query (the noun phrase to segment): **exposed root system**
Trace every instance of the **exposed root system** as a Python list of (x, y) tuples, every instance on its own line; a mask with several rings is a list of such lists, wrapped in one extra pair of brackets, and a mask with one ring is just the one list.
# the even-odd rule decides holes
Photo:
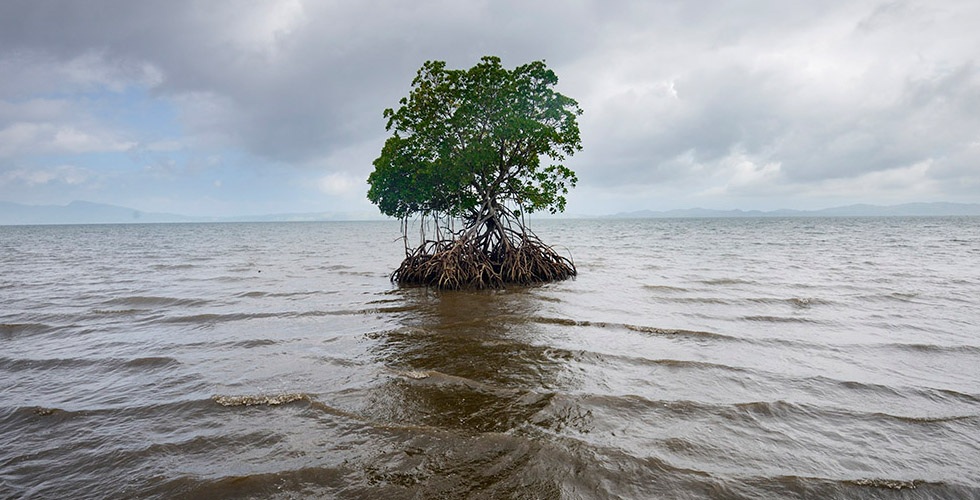
[(475, 288), (479, 289), (503, 287), (507, 284), (529, 284), (567, 279), (578, 273), (571, 259), (561, 255), (540, 240), (514, 217), (487, 217), (458, 234), (449, 232), (450, 238), (427, 239), (419, 246), (413, 249), (406, 248), (406, 258), (392, 276), (392, 280), (402, 284), (424, 285), (447, 289)]
[(449, 289), (474, 288), (499, 288), (508, 283), (525, 284), (562, 280), (575, 275), (577, 270), (571, 260), (561, 255), (535, 238), (529, 236), (517, 245), (510, 244), (500, 245), (488, 252), (468, 240), (451, 240), (429, 241), (409, 253), (398, 269), (392, 274), (392, 280), (405, 284), (426, 285)]

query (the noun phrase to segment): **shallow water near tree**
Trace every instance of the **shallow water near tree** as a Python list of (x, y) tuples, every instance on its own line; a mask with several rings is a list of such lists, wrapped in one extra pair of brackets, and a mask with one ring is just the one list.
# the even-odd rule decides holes
[(980, 218), (961, 218), (838, 218), (531, 221), (541, 240), (572, 256), (580, 274), (572, 280), (492, 291), (444, 291), (393, 285), (387, 277), (404, 256), (397, 222), (0, 227), (0, 498), (978, 498), (980, 490)]

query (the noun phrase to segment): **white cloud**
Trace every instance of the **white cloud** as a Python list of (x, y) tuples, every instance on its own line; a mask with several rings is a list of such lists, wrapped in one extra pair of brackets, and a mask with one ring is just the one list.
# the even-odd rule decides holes
[(71, 101), (67, 99), (43, 98), (34, 98), (15, 102), (0, 100), (0, 125), (21, 121), (32, 122), (62, 120), (78, 111), (77, 106)]
[(73, 87), (85, 89), (104, 88), (114, 92), (123, 92), (128, 86), (135, 85), (147, 87), (155, 86), (162, 82), (163, 76), (162, 72), (147, 61), (110, 60), (102, 50), (90, 50), (62, 64), (54, 63), (52, 68), (56, 81), (65, 82)]
[(299, 0), (276, 0), (254, 3), (247, 8), (229, 4), (222, 6), (212, 3), (206, 4), (216, 8), (215, 16), (231, 20), (225, 34), (230, 41), (247, 51), (259, 53), (269, 57), (275, 57), (282, 49), (282, 45), (288, 36), (306, 21), (303, 2)]
[(164, 79), (164, 72), (149, 61), (109, 54), (106, 48), (80, 47), (79, 53), (66, 57), (60, 57), (47, 51), (34, 48), (18, 50), (0, 50), (0, 74), (5, 75), (0, 81), (0, 98), (9, 97), (21, 98), (47, 92), (70, 93), (95, 91), (104, 89), (113, 92), (121, 92), (132, 86), (153, 87), (162, 83)]
[(348, 174), (341, 172), (336, 172), (324, 176), (318, 179), (317, 186), (320, 191), (331, 196), (344, 197), (361, 197), (365, 190), (363, 178), (356, 178)]
[(817, 197), (834, 197), (856, 199), (872, 199), (894, 201), (900, 201), (910, 198), (920, 200), (930, 200), (941, 195), (940, 183), (931, 177), (930, 172), (932, 161), (927, 160), (912, 165), (871, 172), (850, 178), (830, 179), (811, 186), (799, 186), (800, 191), (809, 191), (809, 195)]
[(17, 169), (0, 173), (0, 184), (19, 183), (29, 186), (42, 185), (52, 183), (61, 183), (71, 185), (79, 185), (94, 177), (94, 172), (88, 169), (69, 165), (55, 166), (57, 167), (43, 168)]
[(185, 147), (183, 143), (180, 140), (170, 139), (153, 141), (144, 145), (137, 145), (136, 148), (144, 147), (146, 151), (155, 152), (172, 152), (180, 150)]
[(702, 196), (756, 196), (771, 190), (781, 183), (781, 166), (778, 162), (760, 163), (750, 157), (743, 152), (735, 152), (719, 162), (719, 164), (715, 169), (714, 177), (721, 178), (724, 184), (712, 187), (699, 194)]
[(111, 132), (104, 130), (84, 131), (70, 125), (61, 125), (53, 123), (31, 123), (19, 122), (11, 124), (0, 130), (0, 158), (29, 154), (78, 154), (98, 152), (122, 152), (134, 147), (136, 143), (123, 140)]
[(308, 164), (307, 168), (330, 172), (315, 180), (316, 187), (319, 191), (332, 196), (343, 197), (351, 200), (356, 199), (363, 199), (368, 188), (366, 180), (372, 168), (372, 162), (378, 155), (384, 139), (380, 137), (353, 144), (347, 147), (340, 148), (323, 157), (316, 159)]

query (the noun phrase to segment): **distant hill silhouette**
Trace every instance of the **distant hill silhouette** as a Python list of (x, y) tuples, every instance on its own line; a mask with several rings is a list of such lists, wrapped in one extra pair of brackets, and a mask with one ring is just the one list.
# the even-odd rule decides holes
[[(340, 212), (294, 213), (227, 217), (198, 217), (166, 213), (143, 212), (132, 208), (81, 201), (74, 201), (66, 205), (28, 205), (5, 202), (0, 202), (0, 225), (61, 224), (164, 223), (189, 222), (277, 222), (302, 221), (388, 220), (381, 215), (371, 212)], [(849, 216), (980, 216), (980, 204), (968, 204), (938, 202), (934, 203), (911, 203), (888, 206), (859, 204), (809, 211), (784, 209), (771, 211), (715, 210), (698, 208), (663, 211), (645, 210), (608, 215), (602, 218), (719, 218), (742, 217), (826, 217)]]
[(0, 225), (95, 224), (144, 223), (215, 222), (254, 222), (357, 220), (386, 220), (383, 216), (371, 213), (337, 212), (278, 214), (227, 217), (197, 217), (166, 213), (143, 212), (132, 208), (81, 201), (74, 201), (66, 205), (26, 205), (0, 201)]
[(698, 208), (663, 211), (653, 211), (647, 210), (619, 213), (607, 217), (614, 218), (710, 218), (743, 217), (819, 217), (864, 216), (980, 216), (980, 204), (971, 204), (937, 202), (933, 203), (911, 203), (887, 206), (859, 204), (810, 211), (785, 209), (769, 211), (715, 210)]
[(179, 222), (190, 222), (200, 220), (196, 218), (172, 214), (144, 212), (130, 208), (80, 201), (74, 201), (66, 205), (25, 205), (6, 202), (0, 202), (0, 224), (11, 225), (38, 224), (87, 224), (110, 223)]

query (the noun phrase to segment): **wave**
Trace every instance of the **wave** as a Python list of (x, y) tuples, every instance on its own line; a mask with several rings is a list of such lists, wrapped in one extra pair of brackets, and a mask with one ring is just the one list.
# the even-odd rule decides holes
[(707, 285), (729, 285), (758, 284), (758, 282), (751, 280), (742, 279), (734, 278), (723, 278), (719, 279), (715, 279), (701, 280), (697, 282)]
[(376, 271), (338, 271), (337, 274), (347, 276), (373, 277), (386, 277), (389, 275), (386, 273), (380, 273)]
[[(371, 498), (561, 498), (570, 492), (590, 492), (586, 497), (611, 498), (709, 497), (758, 498), (853, 498), (878, 497), (882, 494), (907, 498), (910, 491), (920, 491), (924, 497), (973, 497), (976, 491), (941, 482), (921, 479), (861, 478), (851, 479), (796, 476), (726, 476), (677, 465), (658, 457), (636, 457), (618, 450), (593, 446), (569, 438), (562, 448), (518, 438), (493, 439), (486, 437), (473, 442), (467, 447), (455, 447), (418, 438), (398, 440), (404, 453), (385, 455), (383, 461), (364, 463), (347, 460), (313, 466), (299, 466), (242, 474), (223, 474), (212, 477), (185, 475), (161, 477), (141, 491), (139, 496), (223, 499), (249, 497), (280, 498), (309, 497), (366, 499)], [(870, 488), (888, 490), (880, 493), (862, 491)], [(636, 481), (637, 477), (656, 478), (649, 481)]]
[(864, 294), (853, 297), (856, 302), (861, 302), (865, 301), (872, 302), (889, 302), (912, 303), (919, 303), (920, 296), (918, 293), (908, 292), (893, 292), (889, 293), (884, 293)]
[(207, 324), (272, 318), (283, 319), (318, 317), (353, 316), (407, 312), (418, 310), (411, 306), (394, 306), (387, 307), (356, 309), (344, 309), (297, 311), (264, 312), (258, 313), (205, 313), (162, 317), (158, 321), (165, 323), (194, 323)]
[(670, 329), (629, 324), (597, 321), (577, 320), (566, 318), (547, 317), (537, 316), (528, 318), (530, 322), (565, 326), (588, 327), (607, 329), (623, 329), (640, 333), (671, 336), (686, 336), (704, 338), (711, 338), (725, 340), (739, 340), (735, 337), (718, 333), (702, 331), (675, 329)]
[[(685, 304), (739, 305), (744, 305), (745, 303), (756, 304), (788, 305), (798, 309), (808, 309), (817, 305), (826, 305), (833, 304), (832, 301), (815, 298), (805, 297), (776, 298), (766, 297), (734, 298), (727, 298), (707, 296), (682, 297), (659, 295), (653, 299), (661, 302)], [(644, 288), (675, 293), (688, 292), (693, 291), (680, 288), (668, 287), (653, 287), (645, 286)]]
[(193, 264), (156, 264), (150, 267), (156, 271), (179, 270), (183, 270), (192, 269), (198, 267)]
[(64, 413), (66, 411), (59, 408), (55, 408), (41, 407), (39, 406), (31, 408), (32, 413), (39, 416), (49, 416), (54, 415), (60, 413)]
[(45, 323), (0, 323), (0, 335), (5, 336), (11, 336), (25, 334), (42, 334), (51, 332), (56, 330), (59, 328)]
[(919, 352), (950, 353), (980, 354), (980, 346), (966, 345), (948, 345), (926, 344), (894, 343), (886, 344), (854, 344), (853, 347), (861, 347), (879, 349), (893, 349), (902, 351)]
[[(964, 415), (926, 416), (897, 415), (879, 412), (872, 412), (834, 407), (818, 406), (781, 400), (767, 401), (753, 401), (737, 403), (724, 403), (684, 400), (659, 400), (633, 394), (617, 395), (586, 393), (575, 394), (555, 393), (551, 401), (557, 408), (544, 408), (542, 412), (568, 413), (567, 409), (561, 409), (570, 402), (585, 406), (578, 413), (593, 413), (589, 408), (604, 408), (614, 411), (617, 415), (646, 414), (653, 412), (668, 412), (686, 420), (710, 416), (724, 416), (728, 419), (741, 421), (746, 417), (757, 419), (774, 419), (781, 422), (796, 419), (838, 420), (844, 422), (862, 419), (878, 426), (887, 421), (902, 426), (961, 424), (971, 426), (975, 422), (980, 422), (980, 414)], [(548, 420), (539, 415), (538, 420)]]
[(211, 301), (200, 299), (182, 298), (159, 296), (129, 296), (127, 297), (120, 297), (111, 299), (103, 302), (104, 305), (142, 306), (147, 307), (196, 307), (208, 305)]
[(749, 316), (744, 316), (737, 319), (744, 321), (762, 322), (783, 323), (810, 323), (808, 324), (822, 323), (821, 321), (799, 317), (776, 316), (768, 315), (753, 315)]
[(394, 370), (392, 373), (406, 379), (422, 383), (444, 385), (460, 385), (478, 391), (500, 395), (511, 395), (523, 392), (518, 389), (510, 388), (479, 381), (465, 377), (448, 374), (434, 370), (414, 370), (404, 371)]
[[(914, 489), (921, 485), (925, 484), (928, 482), (920, 479), (908, 480), (882, 479), (877, 478), (864, 479), (844, 480), (842, 482), (856, 485), (857, 486), (863, 486), (895, 490), (910, 489)], [(943, 484), (941, 483), (931, 483), (934, 484)]]
[(313, 290), (311, 291), (287, 292), (276, 292), (254, 291), (243, 292), (236, 295), (234, 297), (243, 298), (261, 298), (268, 297), (279, 298), (298, 297), (316, 295), (330, 295), (340, 293), (337, 291), (331, 291)]
[(253, 395), (235, 396), (215, 395), (210, 399), (221, 406), (256, 406), (260, 405), (275, 406), (286, 404), (298, 401), (304, 401), (311, 402), (312, 399), (310, 395), (303, 393), (283, 393), (285, 394), (263, 395)]
[(924, 387), (896, 387), (870, 383), (854, 381), (844, 381), (821, 376), (816, 376), (812, 380), (826, 380), (848, 389), (862, 391), (887, 394), (902, 397), (907, 396), (903, 392), (910, 392), (929, 399), (944, 399), (949, 398), (958, 400), (965, 403), (974, 404), (980, 403), (980, 395), (976, 395), (964, 393), (949, 389), (932, 388)]
[(400, 303), (404, 302), (404, 298), (399, 297), (397, 298), (388, 298), (376, 299), (365, 302), (367, 304), (381, 304)]
[(896, 415), (876, 412), (868, 415), (881, 418), (898, 420), (910, 423), (933, 424), (938, 423), (980, 420), (980, 414), (976, 415), (961, 415), (930, 417), (920, 417)]
[(681, 287), (670, 286), (664, 285), (644, 285), (643, 288), (647, 290), (656, 291), (668, 292), (675, 293), (679, 293), (688, 292), (689, 289)]
[(651, 358), (642, 356), (601, 352), (589, 350), (575, 350), (550, 347), (548, 352), (561, 352), (558, 358), (563, 360), (572, 359), (579, 361), (594, 359), (602, 361), (618, 361), (642, 367), (651, 365), (671, 368), (708, 370), (718, 370), (743, 373), (763, 373), (763, 372), (743, 367), (713, 362), (667, 358)]
[[(917, 478), (911, 479), (879, 478), (835, 478), (789, 475), (780, 476), (755, 476), (743, 478), (741, 482), (759, 492), (754, 497), (761, 498), (784, 497), (791, 494), (795, 498), (865, 498), (870, 493), (872, 498), (881, 498), (879, 494), (887, 494), (886, 498), (975, 498), (977, 493), (975, 489), (945, 482)], [(889, 490), (924, 490), (919, 494), (911, 497), (901, 494), (906, 492), (872, 493), (863, 491), (870, 488)]]
[[(208, 413), (253, 410), (275, 412), (270, 418), (285, 418), (278, 408), (295, 404), (309, 404), (309, 408), (341, 418), (343, 437), (315, 447), (318, 467), (306, 468), (310, 456), (279, 455), (284, 432), (253, 427), (253, 420), (243, 421), (235, 433), (221, 427), (213, 434), (127, 447), (111, 445), (90, 456), (87, 450), (73, 449), (67, 457), (55, 447), (43, 457), (69, 464), (91, 457), (98, 459), (103, 468), (112, 466), (125, 473), (129, 468), (171, 463), (172, 457), (194, 455), (202, 462), (242, 451), (269, 452), (268, 458), (243, 468), (207, 467), (187, 476), (183, 469), (154, 477), (151, 482), (108, 482), (107, 488), (139, 488), (140, 498), (239, 498), (245, 496), (277, 497), (310, 496), (314, 493), (359, 498), (394, 496), (428, 496), (443, 485), (451, 485), (453, 493), (483, 497), (494, 491), (504, 498), (517, 491), (527, 495), (527, 481), (535, 478), (565, 491), (592, 483), (592, 490), (613, 497), (648, 497), (656, 494), (693, 495), (698, 492), (743, 498), (843, 498), (864, 497), (863, 489), (922, 490), (923, 496), (962, 497), (974, 490), (916, 476), (825, 478), (821, 477), (752, 475), (750, 467), (720, 473), (709, 466), (672, 457), (636, 453), (632, 449), (607, 444), (588, 433), (571, 433), (548, 425), (547, 418), (514, 432), (474, 432), (445, 425), (429, 426), (377, 421), (321, 403), (310, 393), (288, 392), (241, 396), (216, 395), (209, 399), (188, 401), (177, 415), (185, 422), (193, 423), (198, 415), (187, 416), (187, 405)], [(656, 401), (635, 397), (614, 397), (611, 401), (625, 401), (649, 416), (652, 409), (698, 414), (707, 411), (764, 411), (765, 401), (755, 406), (715, 405), (686, 401)], [(26, 409), (29, 418), (67, 418), (73, 416), (100, 416), (96, 411), (71, 412), (36, 407)], [(125, 408), (109, 412), (129, 420), (134, 414), (162, 416), (160, 412)], [(775, 406), (785, 412), (797, 411), (796, 404), (776, 401)], [(664, 445), (679, 450), (688, 444), (675, 437)], [(33, 467), (38, 459), (34, 453), (16, 467)], [(589, 395), (558, 395), (562, 398), (588, 399)], [(314, 416), (317, 428), (325, 431), (324, 420)], [(628, 479), (656, 476), (655, 483)], [(445, 374), (427, 371), (425, 381)], [(304, 405), (298, 415), (302, 418), (312, 417)], [(88, 420), (75, 423), (78, 428), (92, 426)], [(57, 484), (65, 489), (74, 483), (66, 481)], [(338, 455), (323, 452), (343, 449)], [(215, 398), (229, 398), (225, 405)], [(552, 399), (544, 400), (552, 410)]]
[(278, 341), (271, 339), (251, 339), (249, 340), (245, 340), (233, 342), (228, 343), (231, 346), (241, 348), (251, 348), (275, 345), (279, 343)]
[(737, 300), (726, 299), (715, 297), (661, 297), (655, 300), (663, 302), (690, 304), (707, 304), (724, 305), (737, 304)]
[(209, 401), (224, 407), (275, 407), (294, 404), (305, 403), (315, 410), (351, 421), (370, 428), (392, 430), (396, 429), (416, 431), (437, 432), (452, 432), (452, 429), (442, 426), (419, 425), (405, 422), (391, 422), (375, 419), (369, 414), (361, 414), (348, 411), (332, 406), (316, 399), (313, 395), (306, 393), (277, 393), (273, 394), (243, 395), (213, 395)]
[(232, 349), (243, 348), (252, 348), (273, 345), (277, 345), (279, 341), (271, 339), (252, 339), (236, 341), (204, 341), (185, 343), (180, 344), (181, 347), (192, 348), (222, 349), (228, 348)]
[(812, 297), (793, 297), (787, 298), (765, 297), (750, 297), (743, 300), (754, 303), (771, 304), (786, 304), (801, 308), (809, 308), (815, 305), (829, 305), (834, 304), (834, 301)]
[[(166, 402), (147, 404), (134, 404), (126, 401), (120, 406), (108, 406), (73, 408), (66, 406), (30, 405), (18, 406), (2, 410), (3, 415), (0, 419), (0, 427), (17, 428), (37, 421), (41, 417), (46, 422), (65, 422), (77, 419), (86, 419), (93, 418), (98, 420), (119, 418), (130, 421), (152, 418), (190, 420), (206, 415), (213, 407), (213, 402), (208, 399), (198, 399), (182, 399)], [(88, 426), (88, 420), (83, 420), (80, 425)]]
[(290, 313), (229, 313), (225, 314), (211, 313), (198, 314), (181, 316), (173, 316), (161, 318), (158, 321), (165, 323), (195, 323), (206, 324), (219, 322), (236, 321), (255, 319), (260, 319), (274, 317), (288, 317)]
[(0, 358), (0, 369), (13, 372), (36, 370), (76, 369), (97, 367), (109, 370), (120, 368), (151, 369), (160, 368), (180, 364), (178, 360), (170, 357), (157, 357), (151, 356), (127, 359), (123, 358), (43, 358), (39, 359), (29, 358)]
[(858, 419), (871, 421), (892, 420), (907, 423), (919, 423), (928, 424), (968, 420), (978, 417), (970, 415), (941, 417), (920, 417), (895, 415), (879, 412), (870, 412), (833, 407), (819, 406), (780, 400), (772, 401), (756, 401), (732, 404), (731, 409), (738, 413), (760, 417), (769, 417), (784, 420), (793, 416), (810, 418), (819, 417), (823, 420), (838, 418), (846, 420)]
[(725, 364), (700, 361), (671, 359), (654, 359), (644, 358), (624, 357), (624, 358), (637, 360), (643, 363), (675, 368), (713, 369), (736, 372), (754, 372), (756, 371), (742, 367), (729, 365)]
[(152, 368), (167, 367), (180, 364), (180, 362), (172, 357), (158, 356), (152, 356), (148, 357), (143, 357), (131, 359), (124, 362), (124, 366), (136, 368)]
[(153, 311), (149, 309), (95, 309), (90, 312), (96, 315), (105, 315), (109, 316), (114, 315), (133, 315), (142, 314)]
[[(617, 395), (586, 393), (564, 393), (528, 391), (494, 385), (433, 371), (393, 372), (413, 382), (459, 385), (485, 393), (492, 393), (502, 398), (501, 403), (509, 407), (524, 406), (535, 409), (535, 413), (525, 421), (546, 428), (556, 415), (567, 417), (569, 403), (586, 406), (578, 412), (582, 415), (593, 413), (588, 407), (613, 409), (617, 414), (646, 414), (666, 411), (687, 419), (711, 415), (726, 415), (730, 418), (740, 418), (747, 415), (755, 417), (775, 418), (781, 421), (794, 418), (859, 419), (876, 422), (887, 421), (908, 425), (937, 425), (963, 423), (969, 425), (980, 420), (980, 415), (924, 416), (911, 416), (820, 407), (781, 400), (747, 402), (730, 404), (685, 400), (656, 400), (633, 394)], [(439, 430), (450, 430), (449, 428), (376, 421), (369, 416), (350, 412), (324, 403), (313, 394), (302, 392), (276, 393), (244, 395), (214, 395), (207, 399), (191, 399), (159, 404), (113, 408), (70, 409), (44, 406), (26, 406), (13, 408), (4, 420), (42, 417), (63, 420), (85, 417), (101, 418), (116, 415), (164, 416), (169, 414), (180, 415), (187, 418), (207, 413), (208, 403), (226, 407), (275, 407), (299, 403), (305, 403), (320, 411), (358, 421), (372, 427)]]
[[(133, 492), (132, 497), (205, 499), (258, 498), (296, 498), (288, 492), (295, 492), (304, 498), (310, 498), (315, 491), (316, 497), (333, 498), (343, 491), (345, 497), (351, 493), (351, 466), (341, 465), (337, 467), (322, 466), (239, 475), (227, 475), (210, 478), (190, 475), (162, 478), (147, 487)], [(362, 494), (357, 498), (371, 498)]]

